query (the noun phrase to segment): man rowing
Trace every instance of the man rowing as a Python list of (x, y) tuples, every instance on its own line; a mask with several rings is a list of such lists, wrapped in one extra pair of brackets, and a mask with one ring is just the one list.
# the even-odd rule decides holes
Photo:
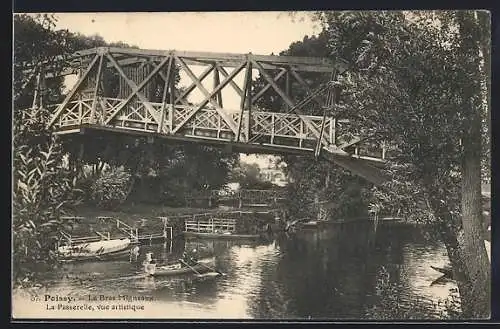
[(156, 268), (156, 261), (152, 258), (152, 254), (153, 253), (150, 252), (146, 253), (146, 258), (143, 263), (144, 268), (145, 272), (149, 274), (153, 274), (155, 272)]
[(185, 251), (182, 255), (182, 259), (181, 257), (180, 261), (182, 267), (193, 266), (198, 264), (197, 250), (195, 249), (194, 248), (191, 252), (187, 252)]

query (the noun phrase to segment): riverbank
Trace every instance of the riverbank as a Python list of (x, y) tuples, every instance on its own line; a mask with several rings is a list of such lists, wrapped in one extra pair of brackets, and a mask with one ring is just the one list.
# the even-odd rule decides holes
[(115, 217), (125, 221), (137, 221), (143, 218), (150, 218), (187, 215), (207, 213), (215, 213), (223, 211), (240, 211), (244, 212), (261, 211), (270, 211), (273, 209), (267, 208), (258, 208), (252, 207), (232, 208), (226, 207), (214, 208), (192, 207), (170, 207), (161, 205), (141, 204), (123, 204), (111, 210), (102, 209), (86, 205), (77, 207), (72, 215), (78, 217), (93, 218), (101, 216), (102, 217)]

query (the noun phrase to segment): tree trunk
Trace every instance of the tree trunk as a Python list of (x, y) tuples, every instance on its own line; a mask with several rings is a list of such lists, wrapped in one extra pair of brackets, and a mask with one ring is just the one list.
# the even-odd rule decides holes
[[(490, 311), (489, 302), (490, 291), (489, 284), (489, 279), (480, 278), (480, 275), (490, 275), (489, 262), (487, 268), (479, 271), (471, 271), (468, 269), (482, 269), (479, 258), (470, 257), (470, 245), (471, 239), (468, 235), (472, 233), (466, 233), (464, 226), (470, 226), (470, 223), (463, 224), (464, 220), (457, 216), (453, 216), (449, 208), (438, 201), (444, 197), (440, 197), (437, 191), (433, 191), (434, 197), (429, 200), (435, 214), (438, 219), (438, 225), (441, 237), (446, 247), (447, 251), (453, 270), (453, 275), (459, 290), (461, 302), (462, 316), (467, 319), (488, 317)], [(482, 245), (485, 253), (483, 240), (480, 238), (475, 240)]]
[(485, 318), (490, 316), (490, 288), (491, 280), (490, 267), (483, 239), (484, 234), (482, 225), (481, 182), (481, 118), (479, 110), (472, 109), (471, 121), (465, 132), (464, 141), (464, 152), (462, 168), (462, 207), (463, 245), (463, 254), (467, 271), (471, 284), (470, 298), (472, 298), (473, 312), (472, 316), (475, 318)]

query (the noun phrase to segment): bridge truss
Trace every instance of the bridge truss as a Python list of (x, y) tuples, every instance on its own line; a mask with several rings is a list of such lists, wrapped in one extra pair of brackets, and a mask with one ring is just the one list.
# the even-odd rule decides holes
[[(303, 74), (313, 73), (333, 77), (346, 71), (345, 63), (323, 58), (174, 51), (150, 50), (100, 47), (81, 51), (65, 59), (65, 70), (56, 74), (47, 69), (43, 74), (46, 78), (77, 73), (77, 82), (60, 104), (47, 104), (54, 112), (49, 124), (59, 134), (75, 134), (87, 131), (107, 131), (217, 145), (230, 145), (236, 151), (247, 153), (284, 153), (321, 155), (377, 184), (384, 180), (376, 166), (384, 162), (387, 153), (384, 144), (343, 133), (349, 123), (341, 117), (327, 116), (326, 108), (335, 114), (335, 104), (328, 101), (328, 91), (333, 88), (330, 80), (314, 91)], [(260, 108), (255, 105), (262, 96), (272, 91), (280, 99), (286, 112), (276, 112), (271, 109)], [(240, 108), (229, 108), (223, 104), (222, 90), (230, 86), (240, 98)], [(291, 83), (296, 83), (308, 93), (305, 100), (295, 101), (291, 94)], [(193, 83), (185, 89), (179, 90), (175, 87), (179, 71), (183, 71)], [(309, 115), (307, 109), (313, 101), (325, 110), (323, 115)], [(267, 83), (260, 91), (251, 87), (255, 72)], [(203, 100), (194, 105), (187, 98), (196, 90), (203, 95)], [(213, 78), (213, 87), (207, 87), (204, 81), (211, 74)], [(199, 76), (194, 73), (195, 66), (203, 67), (204, 71)], [(239, 74), (244, 75), (242, 86), (236, 78)], [(281, 82), (285, 78), (285, 87)]]

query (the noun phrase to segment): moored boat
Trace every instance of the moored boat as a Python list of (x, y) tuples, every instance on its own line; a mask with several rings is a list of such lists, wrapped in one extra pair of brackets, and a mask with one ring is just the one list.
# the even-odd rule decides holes
[(258, 234), (236, 234), (228, 232), (224, 233), (208, 233), (202, 232), (184, 231), (183, 233), (186, 238), (195, 238), (218, 239), (258, 239), (262, 236)]
[(104, 240), (100, 241), (84, 243), (73, 245), (67, 245), (59, 247), (57, 251), (62, 259), (71, 260), (81, 260), (98, 259), (105, 257), (121, 255), (129, 252), (128, 249), (131, 244), (131, 240), (127, 238), (122, 239)]
[(197, 264), (190, 267), (186, 266), (181, 266), (181, 264), (177, 263), (169, 265), (158, 266), (157, 264), (147, 264), (144, 269), (147, 275), (152, 276), (171, 276), (191, 274), (200, 274), (208, 272), (212, 272), (212, 268), (214, 267), (215, 263), (215, 258), (213, 257), (199, 260)]

